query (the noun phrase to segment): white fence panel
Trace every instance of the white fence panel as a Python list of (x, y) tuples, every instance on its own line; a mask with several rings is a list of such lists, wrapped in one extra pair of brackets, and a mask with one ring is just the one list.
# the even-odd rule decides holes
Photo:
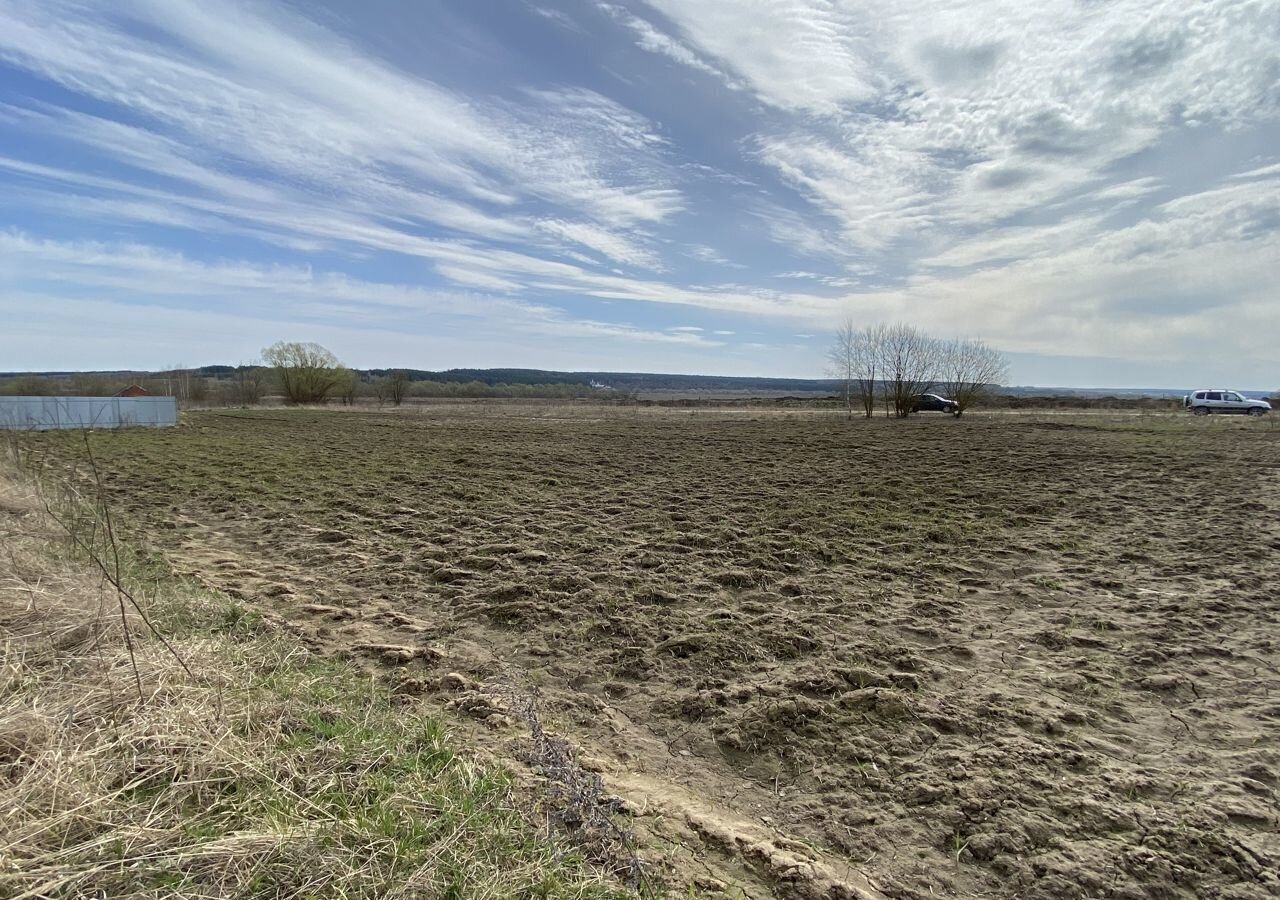
[(0, 397), (0, 429), (39, 430), (87, 428), (152, 427), (177, 425), (177, 402), (174, 396), (121, 397), (20, 397)]

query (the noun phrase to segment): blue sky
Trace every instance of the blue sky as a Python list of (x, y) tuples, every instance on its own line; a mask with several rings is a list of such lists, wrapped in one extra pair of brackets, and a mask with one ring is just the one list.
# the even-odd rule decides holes
[(980, 337), (1010, 353), (1016, 384), (1280, 386), (1280, 0), (1067, 3), (810, 0), (547, 0), (475, 2), (260, 2), (0, 0), (0, 370), (141, 367), (247, 361), (275, 339), (319, 340), (352, 366), (493, 366), (818, 376), (835, 322), (906, 320), (938, 335)]

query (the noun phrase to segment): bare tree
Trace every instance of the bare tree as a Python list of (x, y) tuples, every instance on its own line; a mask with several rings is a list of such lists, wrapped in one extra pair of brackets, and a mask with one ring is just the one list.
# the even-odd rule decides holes
[(281, 341), (263, 350), (262, 357), (274, 370), (287, 403), (324, 403), (343, 381), (346, 370), (335, 356), (325, 348), (315, 343), (289, 342)]
[(358, 394), (361, 382), (359, 374), (354, 370), (343, 367), (339, 371), (339, 380), (336, 386), (335, 391), (343, 405), (354, 405)]
[(389, 372), (386, 377), (387, 397), (394, 406), (401, 406), (408, 392), (409, 380), (408, 374), (403, 370), (396, 369)]
[(839, 325), (834, 334), (832, 346), (828, 352), (828, 373), (843, 382), (843, 391), (848, 418), (853, 419), (853, 388), (855, 343), (858, 330), (851, 318), (845, 318)]
[(260, 403), (265, 393), (267, 370), (257, 361), (239, 364), (232, 376), (233, 387), (232, 394), (234, 402), (242, 407), (253, 406)]
[(938, 383), (956, 404), (957, 417), (989, 393), (991, 387), (1002, 383), (1008, 376), (1009, 369), (1007, 360), (1001, 353), (980, 340), (957, 339), (940, 343), (938, 350)]
[(184, 388), (189, 375), (180, 363), (158, 373), (160, 377), (164, 382), (164, 394), (175, 397), (180, 405), (186, 405), (187, 392)]
[(208, 379), (200, 375), (198, 370), (193, 370), (188, 373), (188, 404), (195, 405), (204, 403), (208, 400), (209, 392), (209, 383)]
[(887, 328), (881, 324), (858, 329), (851, 318), (846, 318), (837, 329), (832, 347), (828, 354), (829, 368), (833, 376), (843, 381), (845, 400), (848, 416), (852, 418), (855, 406), (860, 406), (868, 419), (874, 415), (876, 385), (880, 372), (881, 348)]
[(886, 409), (899, 418), (905, 418), (911, 413), (915, 396), (925, 392), (933, 385), (936, 375), (939, 342), (912, 326), (902, 322), (883, 327), (877, 343), (879, 363)]
[(206, 399), (207, 393), (207, 382), (197, 374), (196, 370), (190, 369), (180, 363), (172, 366), (160, 374), (164, 382), (164, 392), (178, 400), (179, 405), (186, 407)]

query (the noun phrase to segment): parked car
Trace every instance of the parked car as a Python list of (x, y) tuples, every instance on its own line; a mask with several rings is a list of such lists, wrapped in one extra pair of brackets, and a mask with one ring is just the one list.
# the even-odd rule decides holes
[(1248, 399), (1236, 391), (1226, 390), (1206, 390), (1194, 391), (1183, 398), (1183, 407), (1194, 415), (1223, 414), (1245, 414), (1255, 416), (1264, 415), (1272, 409), (1270, 403), (1264, 400)]
[(911, 411), (915, 413), (925, 411), (936, 411), (954, 414), (959, 413), (959, 406), (955, 401), (936, 394), (929, 393), (917, 395), (912, 398), (912, 406)]

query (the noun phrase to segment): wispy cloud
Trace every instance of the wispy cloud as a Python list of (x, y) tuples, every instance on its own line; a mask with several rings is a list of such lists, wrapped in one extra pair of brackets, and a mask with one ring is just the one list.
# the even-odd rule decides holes
[(1192, 14), (1176, 0), (1156, 4), (1052, 7), (990, 3), (947, 9), (925, 1), (891, 4), (790, 0), (757, 8), (748, 17), (730, 0), (691, 3), (651, 0), (692, 43), (745, 79), (762, 101), (821, 117), (764, 129), (756, 145), (758, 157), (840, 223), (844, 238), (860, 248), (881, 251), (897, 239), (918, 239), (949, 229), (984, 226), (1108, 181), (1110, 167), (1180, 129), (1209, 126), (1232, 128), (1276, 116), (1280, 101), (1273, 82), (1280, 57), (1280, 17), (1271, 4), (1245, 5), (1226, 0), (1205, 4)]
[(652, 0), (650, 4), (679, 25), (692, 43), (742, 77), (763, 100), (782, 109), (830, 113), (856, 102), (874, 99), (878, 92), (868, 35), (857, 23), (861, 17), (854, 10), (843, 10), (828, 0), (784, 0), (747, 9), (732, 0), (687, 3), (682, 0)]
[(733, 89), (740, 89), (741, 85), (701, 58), (687, 46), (656, 27), (650, 22), (613, 3), (602, 2), (597, 4), (599, 8), (625, 25), (635, 35), (637, 45), (645, 50), (665, 56), (689, 68), (717, 77)]
[(368, 281), (333, 272), (319, 272), (308, 267), (266, 266), (240, 261), (201, 262), (144, 244), (72, 243), (38, 239), (16, 232), (0, 233), (0, 287), (13, 294), (59, 302), (97, 297), (133, 307), (139, 314), (158, 308), (185, 310), (210, 308), (251, 318), (284, 319), (358, 328), (397, 321), (418, 329), (427, 321), (445, 319), (501, 323), (502, 331), (583, 338), (604, 337), (628, 341), (716, 346), (693, 330), (675, 329), (669, 331), (574, 317), (555, 307), (482, 293), (432, 290), (405, 284)]
[[(92, 98), (130, 111), (138, 126), (68, 111), (9, 110), (9, 122), (33, 132), (53, 130), (124, 165), (241, 206), (323, 205), (328, 211), (412, 232), (415, 222), (488, 238), (511, 238), (534, 233), (523, 210), (537, 201), (568, 205), (575, 213), (615, 224), (661, 221), (682, 207), (679, 192), (664, 176), (659, 141), (643, 119), (587, 89), (529, 91), (519, 104), (495, 99), (479, 104), (420, 78), (410, 78), (310, 24), (284, 13), (228, 3), (215, 11), (190, 1), (124, 3), (95, 11), (53, 0), (39, 5), (1, 3), (0, 58)], [(168, 40), (145, 38), (126, 28), (132, 16), (142, 17)], [(270, 186), (235, 173), (247, 165), (272, 175)]]
[(537, 223), (538, 228), (548, 234), (559, 237), (587, 248), (609, 259), (626, 265), (655, 270), (664, 268), (656, 251), (643, 246), (631, 237), (594, 224), (556, 220), (542, 220)]
[(690, 244), (683, 248), (684, 255), (699, 261), (732, 268), (746, 268), (745, 264), (736, 262), (728, 258), (724, 254), (712, 247), (701, 244)]

